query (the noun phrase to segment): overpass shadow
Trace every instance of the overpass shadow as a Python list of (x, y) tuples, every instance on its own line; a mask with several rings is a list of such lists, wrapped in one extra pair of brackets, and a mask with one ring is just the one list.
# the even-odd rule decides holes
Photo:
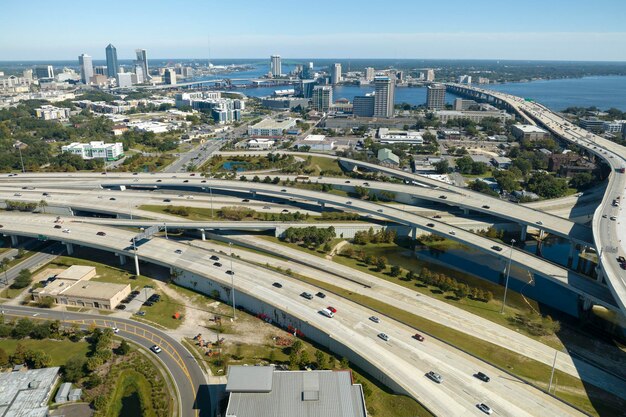
[(222, 384), (214, 384), (210, 385), (207, 384), (201, 385), (196, 393), (193, 409), (198, 410), (198, 417), (216, 417), (224, 414), (226, 408), (228, 396), (224, 394), (226, 385)]

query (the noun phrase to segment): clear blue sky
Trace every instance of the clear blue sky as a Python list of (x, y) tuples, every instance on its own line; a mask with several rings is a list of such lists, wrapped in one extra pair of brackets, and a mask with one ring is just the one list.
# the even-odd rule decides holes
[(131, 58), (135, 48), (146, 48), (151, 58), (206, 58), (210, 54), (211, 58), (257, 58), (276, 53), (284, 57), (339, 58), (397, 58), (611, 60), (626, 61), (626, 0), (528, 0), (524, 1), (494, 0), (390, 0), (308, 0), (234, 0), (226, 1), (204, 0), (127, 0), (83, 1), (3, 0), (0, 15), (0, 60), (74, 59), (82, 52), (99, 59), (104, 58), (104, 48), (109, 42), (116, 45), (120, 59)]

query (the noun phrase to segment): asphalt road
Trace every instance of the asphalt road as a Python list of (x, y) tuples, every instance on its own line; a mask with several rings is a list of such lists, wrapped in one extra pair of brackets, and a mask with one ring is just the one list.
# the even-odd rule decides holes
[[(195, 147), (187, 152), (181, 154), (173, 163), (166, 167), (163, 171), (168, 173), (187, 172), (186, 166), (190, 163), (192, 163), (198, 167), (204, 163), (213, 153), (221, 148), (225, 142), (223, 140), (209, 139), (208, 141)], [(199, 158), (194, 161), (193, 158)]]
[(208, 416), (211, 408), (210, 399), (206, 392), (206, 379), (194, 357), (177, 341), (163, 332), (141, 322), (120, 318), (109, 318), (105, 316), (34, 308), (19, 306), (1, 306), (3, 312), (6, 317), (27, 317), (41, 319), (60, 320), (68, 325), (77, 323), (86, 327), (94, 324), (99, 327), (119, 328), (118, 336), (126, 338), (147, 349), (155, 344), (161, 347), (162, 351), (157, 357), (169, 371), (174, 381), (181, 400), (182, 417)]
[(64, 248), (60, 243), (56, 242), (48, 246), (19, 263), (6, 271), (6, 276), (3, 272), (0, 276), (1, 285), (11, 285), (14, 280), (22, 269), (35, 269), (46, 264), (64, 252)]

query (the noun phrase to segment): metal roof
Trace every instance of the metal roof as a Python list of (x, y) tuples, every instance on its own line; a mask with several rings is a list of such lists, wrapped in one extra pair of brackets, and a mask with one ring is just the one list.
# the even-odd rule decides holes
[(32, 370), (0, 373), (0, 416), (7, 417), (46, 417), (48, 413), (47, 401), (51, 392), (52, 387), (56, 381), (59, 370), (59, 367)]
[[(247, 367), (229, 366), (227, 390), (231, 393), (225, 417), (366, 417), (366, 412), (361, 385), (352, 383), (350, 371), (277, 371), (272, 367)], [(271, 381), (270, 390), (266, 391), (254, 387), (254, 381), (267, 384), (268, 376)], [(239, 386), (247, 391), (238, 391)], [(262, 389), (266, 389), (267, 385), (263, 385)]]

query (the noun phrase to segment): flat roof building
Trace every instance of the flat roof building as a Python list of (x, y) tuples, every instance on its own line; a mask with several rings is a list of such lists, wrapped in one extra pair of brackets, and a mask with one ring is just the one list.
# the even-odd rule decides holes
[(36, 369), (23, 371), (5, 372), (0, 373), (0, 416), (13, 417), (48, 417), (48, 401), (52, 393), (52, 390), (58, 379), (59, 367)]
[(537, 126), (531, 125), (519, 124), (511, 126), (511, 134), (519, 140), (525, 139), (526, 140), (539, 140), (549, 138), (550, 136), (549, 132)]
[(375, 97), (373, 93), (372, 93), (364, 96), (355, 96), (353, 99), (353, 112), (354, 116), (359, 117), (374, 117)]
[(322, 112), (328, 111), (333, 101), (333, 91), (331, 86), (316, 86), (313, 88), (312, 99), (312, 108), (317, 111)]
[(422, 144), (424, 143), (423, 137), (416, 131), (394, 130), (387, 128), (382, 128), (382, 127), (378, 129), (378, 134), (379, 142), (392, 144), (395, 143)]
[(117, 160), (124, 155), (123, 146), (122, 142), (110, 143), (105, 143), (102, 141), (93, 141), (88, 143), (84, 143), (74, 142), (69, 145), (62, 146), (62, 152), (69, 152), (80, 156), (84, 159), (96, 159)]
[(50, 105), (43, 105), (39, 108), (35, 109), (37, 117), (46, 120), (59, 120), (68, 119), (70, 115), (70, 108), (60, 108)]
[(271, 366), (230, 366), (228, 370), (228, 381), (226, 387), (229, 398), (225, 415), (240, 417), (274, 417), (285, 416), (294, 417), (298, 416), (315, 417), (367, 417), (362, 385), (352, 383), (351, 371), (277, 371)]
[(395, 94), (395, 82), (386, 76), (376, 76), (374, 79), (375, 92), (374, 105), (374, 117), (390, 118), (394, 116)]
[(272, 119), (265, 119), (254, 125), (248, 127), (248, 136), (274, 137), (279, 137), (284, 135), (284, 132), (296, 126), (296, 119), (289, 118), (281, 121), (279, 121)]
[(445, 124), (449, 121), (459, 119), (467, 119), (475, 123), (479, 123), (486, 118), (495, 118), (502, 122), (503, 122), (514, 117), (504, 111), (497, 110), (485, 111), (467, 111), (445, 110), (439, 110), (434, 112), (435, 116), (439, 119), (440, 122)]
[(445, 85), (441, 84), (432, 84), (427, 87), (427, 108), (431, 110), (440, 110), (445, 108), (445, 97), (446, 89)]

